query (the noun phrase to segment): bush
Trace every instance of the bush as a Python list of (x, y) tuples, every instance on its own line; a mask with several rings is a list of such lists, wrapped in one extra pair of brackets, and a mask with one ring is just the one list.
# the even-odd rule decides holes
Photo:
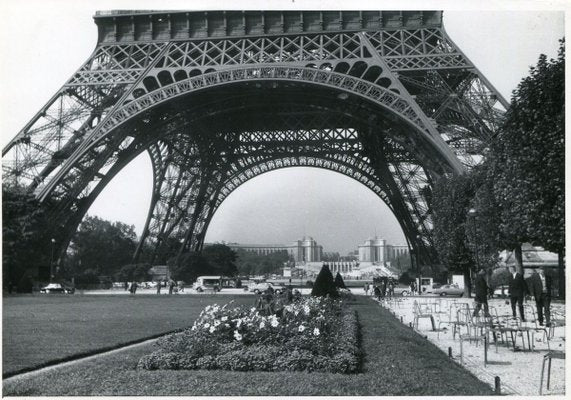
[(315, 281), (311, 294), (312, 296), (323, 297), (328, 296), (337, 298), (338, 294), (332, 274), (329, 269), (327, 264), (324, 264)]
[(220, 369), (240, 371), (326, 371), (340, 373), (351, 373), (358, 372), (361, 358), (358, 339), (359, 327), (356, 312), (341, 307), (341, 303), (335, 300), (312, 297), (284, 306), (282, 317), (261, 315), (254, 309), (236, 308), (232, 309), (216, 306), (208, 306), (190, 329), (160, 338), (157, 342), (158, 350), (141, 358), (136, 368), (145, 370), (168, 369)]
[(339, 272), (337, 272), (334, 282), (336, 287), (346, 289), (346, 286), (342, 277)]

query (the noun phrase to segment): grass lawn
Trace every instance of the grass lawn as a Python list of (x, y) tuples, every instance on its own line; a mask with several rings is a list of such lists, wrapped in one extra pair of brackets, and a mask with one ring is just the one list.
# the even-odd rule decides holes
[(104, 356), (88, 361), (48, 371), (31, 377), (14, 379), (3, 384), (3, 395), (19, 396), (46, 395), (54, 396), (125, 395), (232, 395), (267, 396), (288, 395), (292, 396), (333, 395), (491, 395), (491, 389), (468, 372), (448, 359), (446, 355), (429, 342), (401, 323), (389, 312), (381, 308), (370, 299), (359, 296), (353, 306), (358, 311), (362, 335), (362, 346), (365, 354), (362, 373), (350, 375), (322, 373), (282, 372), (253, 372), (211, 371), (139, 371), (134, 368), (140, 357), (152, 351), (153, 345), (145, 345), (126, 351)]
[(217, 302), (225, 303), (233, 299), (239, 304), (254, 304), (253, 296), (205, 295), (176, 295), (172, 296), (142, 295), (131, 296), (125, 295), (45, 295), (4, 297), (2, 318), (3, 326), (3, 376), (8, 376), (17, 371), (21, 371), (105, 349), (110, 349), (175, 330), (191, 325), (205, 305)]

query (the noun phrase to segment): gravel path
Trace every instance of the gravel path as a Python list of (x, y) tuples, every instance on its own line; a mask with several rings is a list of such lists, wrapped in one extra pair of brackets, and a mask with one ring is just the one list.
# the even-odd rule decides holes
[[(484, 347), (482, 342), (463, 342), (463, 365), (481, 380), (494, 387), (495, 377), (500, 377), (502, 394), (531, 396), (539, 395), (539, 389), (542, 365), (544, 356), (549, 350), (544, 336), (540, 333), (534, 333), (532, 351), (528, 351), (527, 336), (524, 336), (526, 351), (523, 351), (521, 335), (516, 336), (516, 351), (500, 342), (497, 349), (492, 342), (488, 348), (488, 363), (484, 366)], [(462, 299), (444, 299), (432, 297), (409, 297), (382, 301), (380, 305), (387, 308), (406, 325), (412, 324), (414, 316), (413, 309), (414, 302), (430, 305), (437, 329), (442, 320), (440, 332), (432, 330), (430, 319), (424, 318), (419, 319), (418, 332), (436, 345), (446, 354), (452, 348), (452, 358), (460, 364), (460, 342), (457, 334), (454, 339), (452, 325), (443, 322), (448, 320), (450, 307), (455, 302), (466, 303), (472, 308), (474, 300)], [(565, 395), (565, 360), (553, 359), (551, 369), (550, 389), (546, 391), (547, 362), (544, 380), (543, 395)], [(551, 350), (565, 350), (565, 327), (560, 327), (555, 330), (554, 338), (549, 342)], [(500, 315), (511, 314), (511, 307), (505, 304), (505, 300), (493, 299), (488, 302), (491, 308)], [(564, 314), (566, 307), (562, 304), (552, 304), (552, 308)], [(466, 334), (466, 329), (462, 327), (462, 334)], [(435, 312), (441, 309), (441, 313)]]

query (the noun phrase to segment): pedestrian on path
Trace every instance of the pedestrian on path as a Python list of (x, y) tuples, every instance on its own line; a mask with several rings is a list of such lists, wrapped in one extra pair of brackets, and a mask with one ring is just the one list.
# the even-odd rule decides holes
[(515, 266), (510, 266), (509, 290), (510, 296), (510, 300), (513, 316), (516, 319), (516, 305), (518, 305), (521, 321), (525, 322), (525, 317), (523, 304), (524, 296), (528, 291), (527, 286), (524, 279), (522, 274), (516, 271)]
[(534, 296), (536, 304), (539, 325), (543, 326), (544, 322), (544, 315), (546, 326), (550, 326), (550, 311), (552, 280), (550, 276), (546, 276), (544, 270), (540, 269), (539, 271), (534, 271), (530, 278), (530, 293)]
[(160, 295), (161, 291), (161, 285), (162, 285), (161, 281), (158, 281), (157, 284), (157, 294)]
[(364, 288), (365, 295), (367, 296), (369, 291), (369, 287), (368, 283), (365, 283)]
[(487, 283), (485, 279), (485, 273), (486, 273), (484, 269), (480, 269), (476, 277), (475, 284), (475, 299), (476, 305), (474, 309), (473, 316), (478, 316), (480, 310), (483, 305), (484, 311), (484, 317), (490, 317), (488, 303), (487, 299), (488, 291), (488, 287)]
[(380, 288), (376, 285), (374, 285), (374, 287), (373, 291), (374, 295), (379, 302), (381, 298), (381, 292)]

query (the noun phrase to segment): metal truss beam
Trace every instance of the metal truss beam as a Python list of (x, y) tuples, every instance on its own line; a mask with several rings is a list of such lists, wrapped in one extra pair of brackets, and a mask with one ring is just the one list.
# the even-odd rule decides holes
[[(327, 168), (346, 174), (373, 188), (397, 216), (411, 244), (419, 248), (426, 263), (433, 259), (430, 214), (423, 194), (430, 189), (433, 177), (447, 173), (459, 173), (481, 162), (502, 121), (507, 102), (445, 32), (440, 11), (267, 11), (165, 12), (117, 11), (95, 15), (99, 31), (98, 44), (93, 54), (3, 150), (3, 178), (25, 186), (48, 206), (51, 217), (64, 229), (73, 230), (94, 199), (127, 161), (147, 149), (153, 164), (153, 195), (147, 223), (136, 257), (145, 251), (144, 243), (175, 239), (182, 249), (200, 248), (209, 221), (223, 199), (245, 180), (281, 165), (335, 165)], [(162, 251), (155, 245), (153, 258)]]

